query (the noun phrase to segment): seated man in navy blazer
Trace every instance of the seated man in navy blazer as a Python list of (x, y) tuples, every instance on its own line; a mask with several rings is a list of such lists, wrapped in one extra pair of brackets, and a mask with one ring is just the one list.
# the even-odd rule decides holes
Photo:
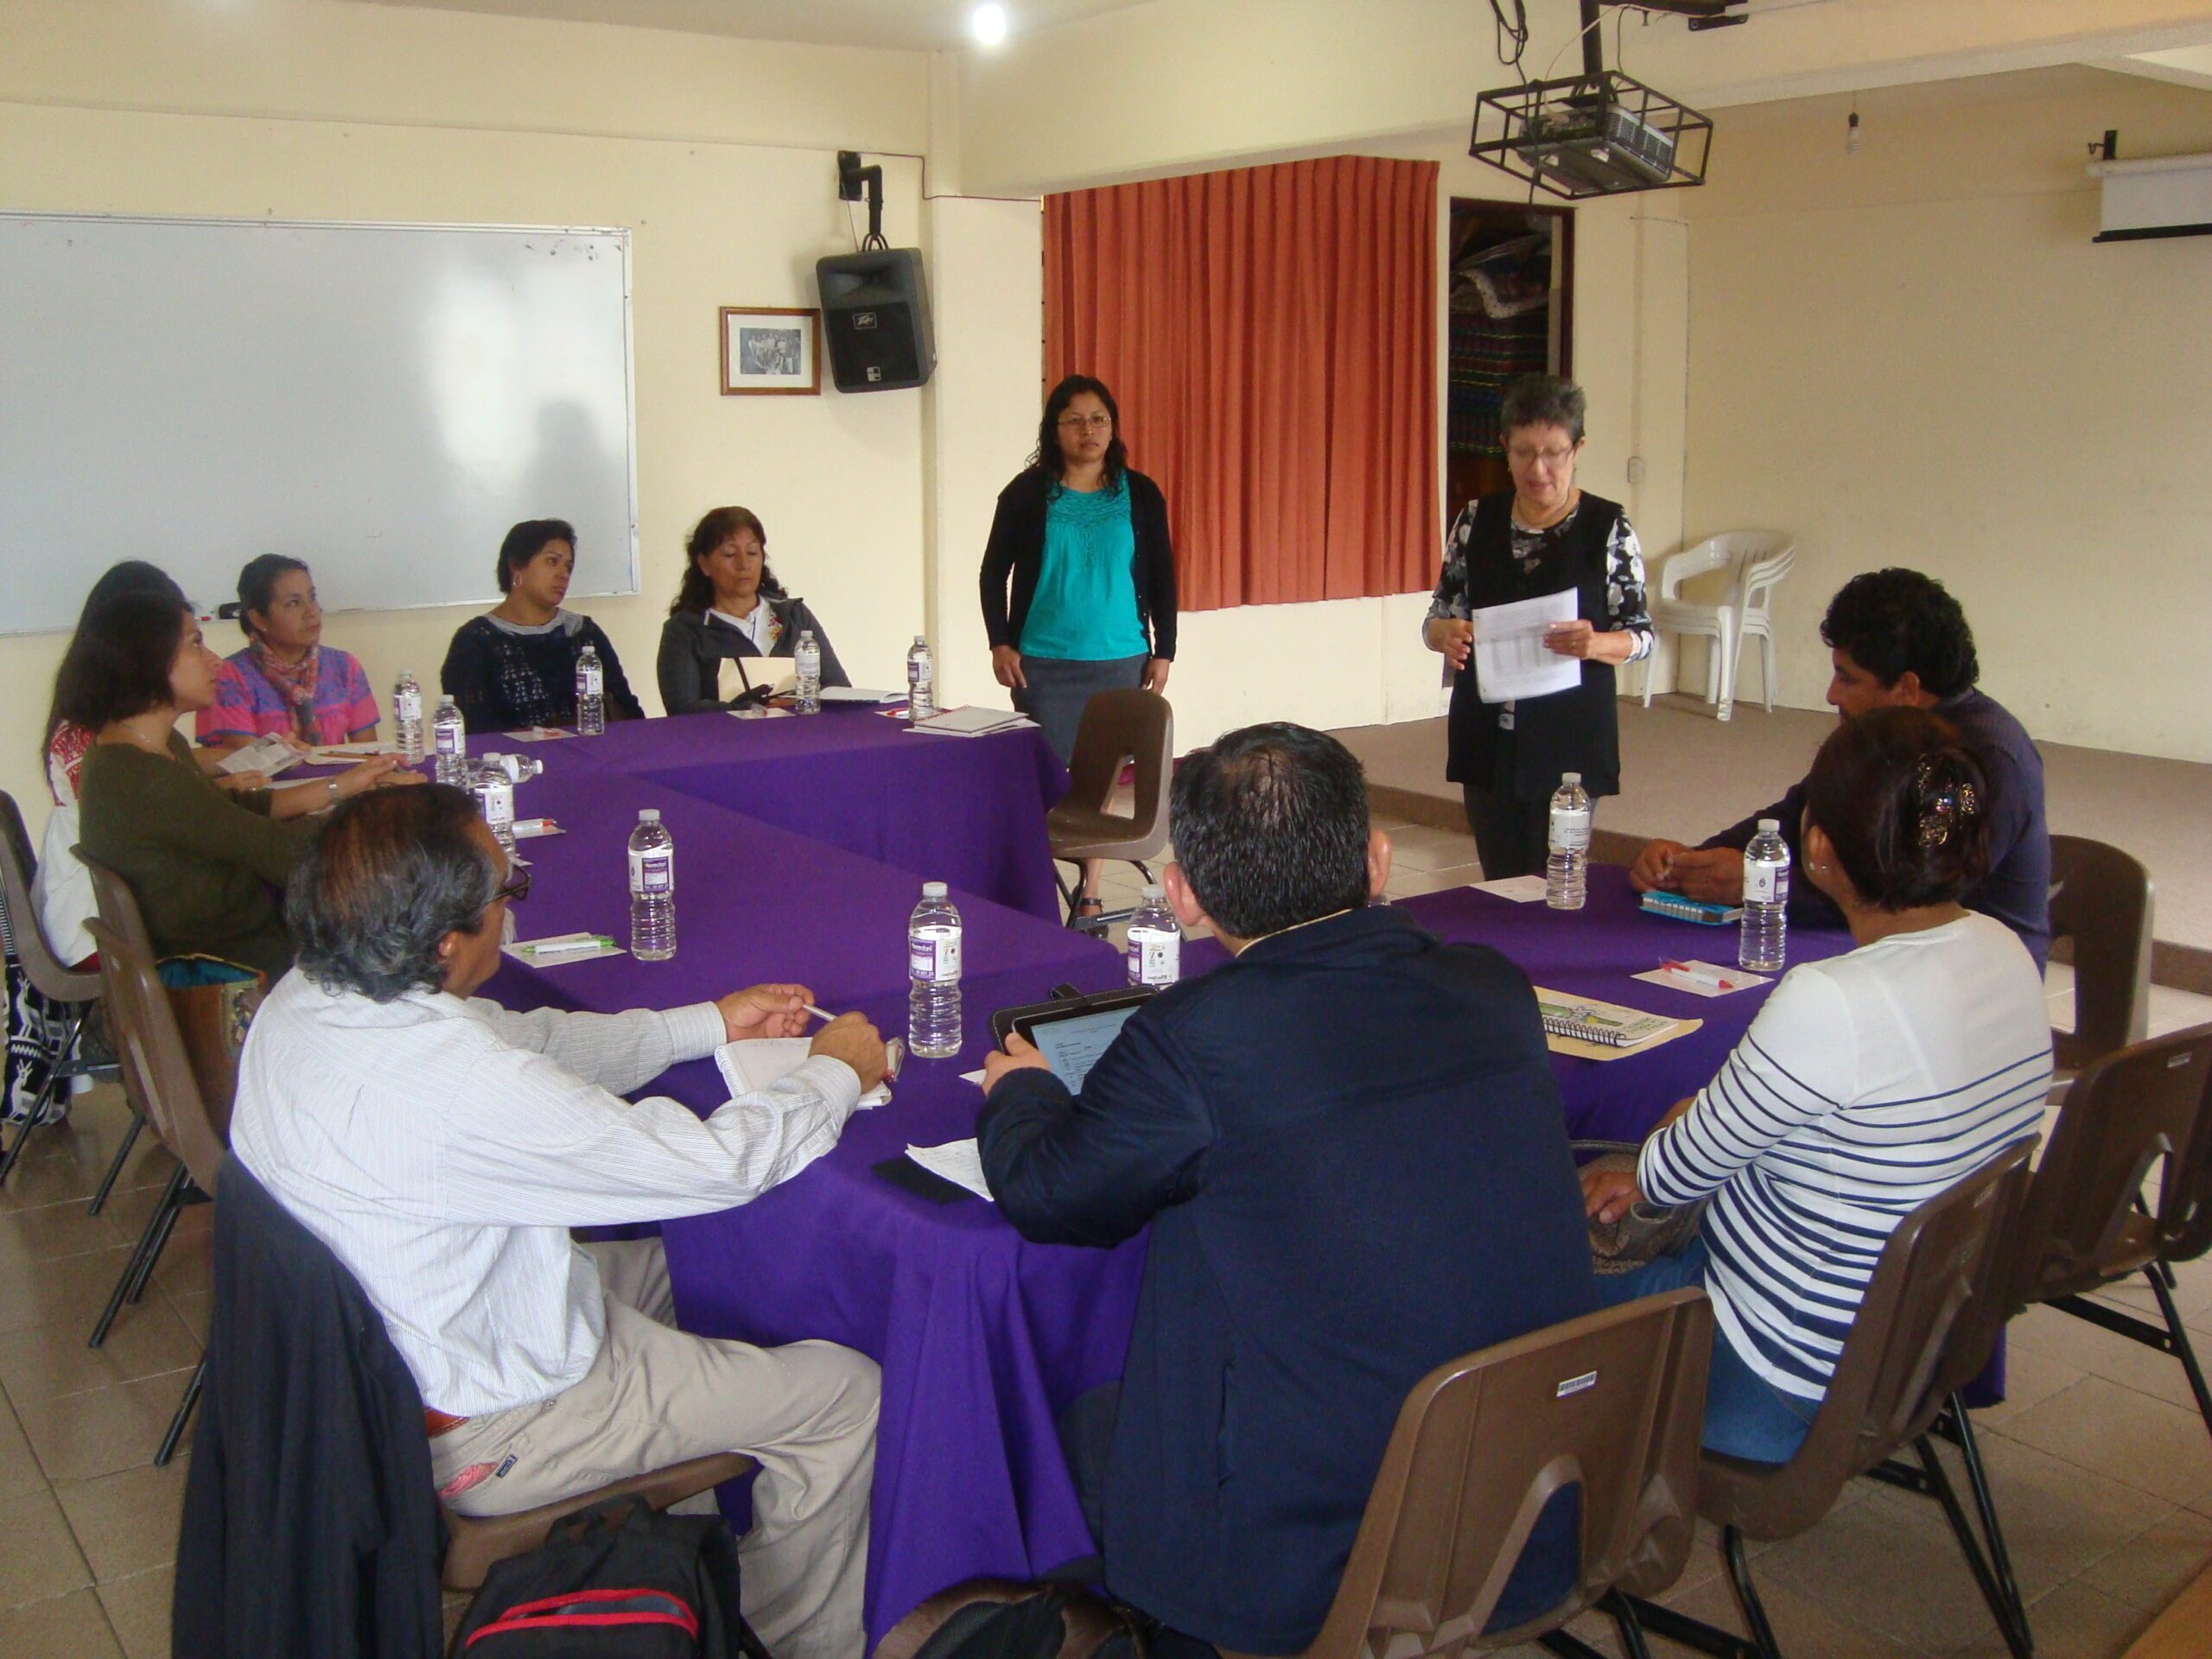
[[(1529, 980), (1490, 948), (1439, 943), (1400, 910), (1376, 904), (1390, 868), (1389, 839), (1371, 828), (1359, 763), (1326, 734), (1279, 723), (1235, 732), (1183, 760), (1173, 780), (1168, 899), (1185, 927), (1210, 923), (1234, 960), (1165, 991), (1131, 1018), (1074, 1097), (1020, 1039), (991, 1059), (978, 1131), (985, 1171), (1006, 1216), (1029, 1240), (1109, 1247), (1152, 1227), (1145, 1274), (1103, 1472), (1102, 1553), (1108, 1589), (1177, 1634), (1262, 1656), (1297, 1652), (1313, 1638), (1335, 1592), (1394, 1421), (1412, 1385), (1442, 1362), (1590, 1311), (1596, 1306), (1586, 1231), (1561, 1108)], [(1492, 1629), (1535, 1616), (1566, 1593), (1576, 1566), (1574, 1503), (1562, 1493), (1532, 1537)]]

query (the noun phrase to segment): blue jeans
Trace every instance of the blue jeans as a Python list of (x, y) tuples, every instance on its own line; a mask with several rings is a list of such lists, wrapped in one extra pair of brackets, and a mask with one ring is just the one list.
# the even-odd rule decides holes
[[(1773, 1464), (1786, 1463), (1802, 1445), (1820, 1403), (1780, 1391), (1752, 1370), (1717, 1327), (1712, 1353), (1701, 1443), (1705, 1448), (1727, 1456)], [(1707, 1248), (1701, 1238), (1694, 1241), (1679, 1256), (1658, 1258), (1643, 1267), (1618, 1274), (1599, 1274), (1596, 1281), (1601, 1301), (1611, 1306), (1679, 1287), (1704, 1285), (1709, 1264)]]

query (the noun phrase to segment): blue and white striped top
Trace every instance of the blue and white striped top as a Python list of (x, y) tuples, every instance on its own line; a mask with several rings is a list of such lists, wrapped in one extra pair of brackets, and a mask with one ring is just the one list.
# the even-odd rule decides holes
[(1713, 1197), (1702, 1229), (1712, 1259), (1707, 1283), (1721, 1333), (1751, 1368), (1780, 1391), (1814, 1401), (1822, 1398), (1884, 1243), (1904, 1216), (2012, 1144), (2037, 1132), (2053, 1067), (2043, 982), (2018, 935), (1989, 918), (1971, 914), (1941, 927), (1893, 936), (1837, 958), (1801, 965), (1786, 974), (1717, 1076), (1682, 1118), (1647, 1141), (1639, 1163), (1639, 1186), (1653, 1203), (1680, 1204)]

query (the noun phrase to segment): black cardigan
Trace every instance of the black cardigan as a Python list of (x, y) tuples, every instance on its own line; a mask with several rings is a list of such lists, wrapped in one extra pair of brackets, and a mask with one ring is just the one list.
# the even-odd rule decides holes
[[(724, 709), (731, 705), (715, 697), (721, 660), (761, 655), (749, 635), (699, 613), (684, 611), (672, 613), (664, 626), (657, 659), (657, 680), (665, 713), (673, 715)], [(844, 688), (851, 684), (821, 625), (801, 598), (764, 599), (783, 629), (772, 656), (791, 658), (801, 631), (812, 631), (822, 652), (822, 684)]]
[[(1017, 648), (1041, 569), (1050, 490), (1058, 480), (1040, 467), (1032, 467), (1017, 476), (1001, 493), (980, 575), (982, 610), (990, 646)], [(1176, 647), (1176, 579), (1165, 497), (1153, 480), (1133, 469), (1124, 469), (1136, 547), (1133, 571), (1141, 624), (1147, 629), (1152, 657), (1173, 660)], [(1007, 594), (1009, 573), (1012, 577), (1011, 605)]]

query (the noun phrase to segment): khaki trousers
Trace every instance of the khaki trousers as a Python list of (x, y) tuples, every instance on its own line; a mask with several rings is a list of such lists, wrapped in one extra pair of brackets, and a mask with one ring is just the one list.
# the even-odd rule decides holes
[[(442, 1491), (474, 1477), (445, 1501), (463, 1515), (501, 1515), (534, 1507), (694, 1458), (725, 1452), (745, 1452), (762, 1465), (753, 1486), (753, 1529), (740, 1541), (743, 1611), (776, 1659), (861, 1659), (864, 1648), (861, 1618), (879, 1389), (878, 1366), (865, 1356), (826, 1342), (807, 1341), (771, 1350), (688, 1335), (672, 1329), (673, 1304), (664, 1254), (658, 1240), (585, 1245), (598, 1263), (606, 1294), (606, 1338), (587, 1376), (553, 1399), (471, 1420), (430, 1442), (434, 1475)], [(677, 1508), (711, 1510), (711, 1493)]]

